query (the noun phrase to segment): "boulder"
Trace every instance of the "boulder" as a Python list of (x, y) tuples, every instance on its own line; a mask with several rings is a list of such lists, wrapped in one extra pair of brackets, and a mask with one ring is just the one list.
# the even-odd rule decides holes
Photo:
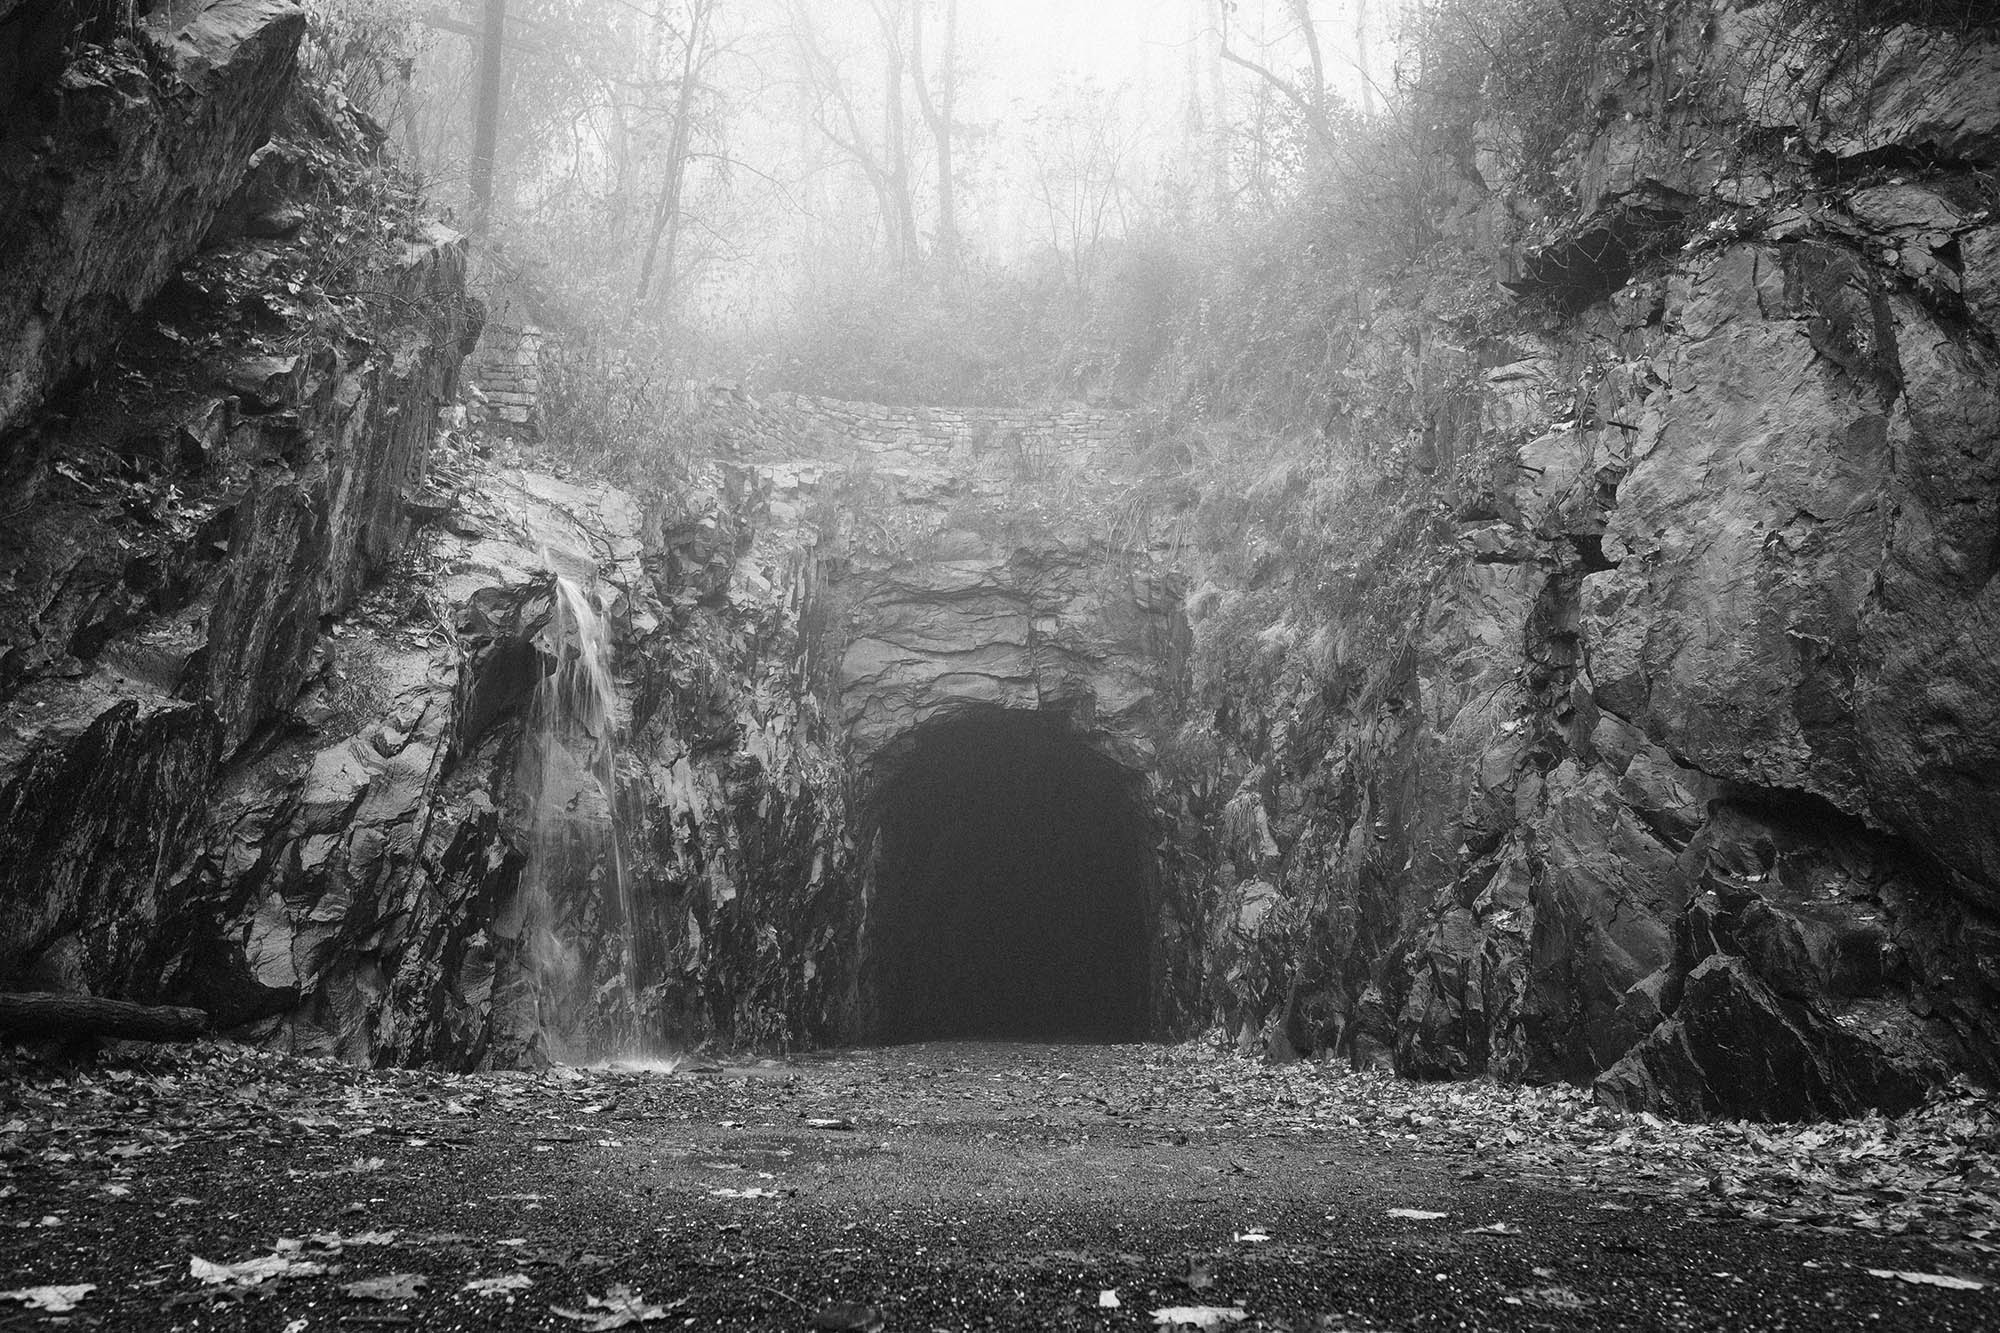
[(1677, 1010), (1625, 1056), (1597, 1077), (1592, 1086), (1599, 1103), (1615, 1109), (1653, 1112), (1686, 1119), (1732, 1118), (1777, 1121), (1845, 1117), (1875, 1108), (1894, 1115), (1921, 1103), (1932, 1081), (1815, 1007), (1782, 997), (1756, 977), (1742, 958), (1715, 954), (1688, 974)]

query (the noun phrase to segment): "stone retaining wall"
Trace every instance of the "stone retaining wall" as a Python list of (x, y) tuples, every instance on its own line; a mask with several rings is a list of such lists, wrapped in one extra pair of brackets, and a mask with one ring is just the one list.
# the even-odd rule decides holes
[(544, 337), (542, 330), (533, 324), (489, 324), (475, 358), (476, 382), (487, 404), (487, 419), (504, 427), (518, 427), (531, 434), (540, 430), (540, 395), (542, 387), (540, 358)]
[(1133, 414), (1122, 410), (1075, 407), (1052, 409), (985, 407), (895, 406), (778, 391), (754, 397), (730, 385), (710, 384), (689, 388), (690, 405), (723, 429), (728, 450), (753, 457), (836, 459), (863, 456), (904, 464), (945, 463), (971, 456), (1024, 461), (1030, 463), (1056, 455), (1072, 458), (1084, 454), (1104, 459), (1125, 454), (1134, 436)]

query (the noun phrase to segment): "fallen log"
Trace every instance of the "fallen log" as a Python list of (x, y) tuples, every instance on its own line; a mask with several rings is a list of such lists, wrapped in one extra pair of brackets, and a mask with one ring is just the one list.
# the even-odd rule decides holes
[(187, 1007), (146, 1005), (84, 995), (49, 992), (0, 993), (0, 1031), (25, 1037), (102, 1036), (159, 1041), (184, 1040), (200, 1037), (209, 1031), (209, 1017), (203, 1010)]

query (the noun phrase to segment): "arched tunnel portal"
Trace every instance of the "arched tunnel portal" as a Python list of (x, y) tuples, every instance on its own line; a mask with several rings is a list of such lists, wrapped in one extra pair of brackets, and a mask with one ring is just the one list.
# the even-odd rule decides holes
[(914, 729), (878, 755), (868, 813), (880, 842), (863, 957), (871, 1039), (888, 1042), (951, 1038), (1129, 1041), (1148, 1036), (1154, 850), (1139, 775), (1098, 751), (1054, 714), (982, 706)]

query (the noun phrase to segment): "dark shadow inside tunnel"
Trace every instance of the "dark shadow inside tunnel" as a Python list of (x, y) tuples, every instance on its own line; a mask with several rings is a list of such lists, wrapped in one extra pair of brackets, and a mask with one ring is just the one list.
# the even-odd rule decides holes
[(908, 737), (900, 753), (884, 758), (872, 810), (881, 836), (867, 954), (875, 1008), (875, 1040), (966, 1038), (1122, 1041), (1144, 1038), (1148, 1019), (1148, 902), (1153, 851), (1136, 776), (1042, 714), (989, 708), (930, 725)]

